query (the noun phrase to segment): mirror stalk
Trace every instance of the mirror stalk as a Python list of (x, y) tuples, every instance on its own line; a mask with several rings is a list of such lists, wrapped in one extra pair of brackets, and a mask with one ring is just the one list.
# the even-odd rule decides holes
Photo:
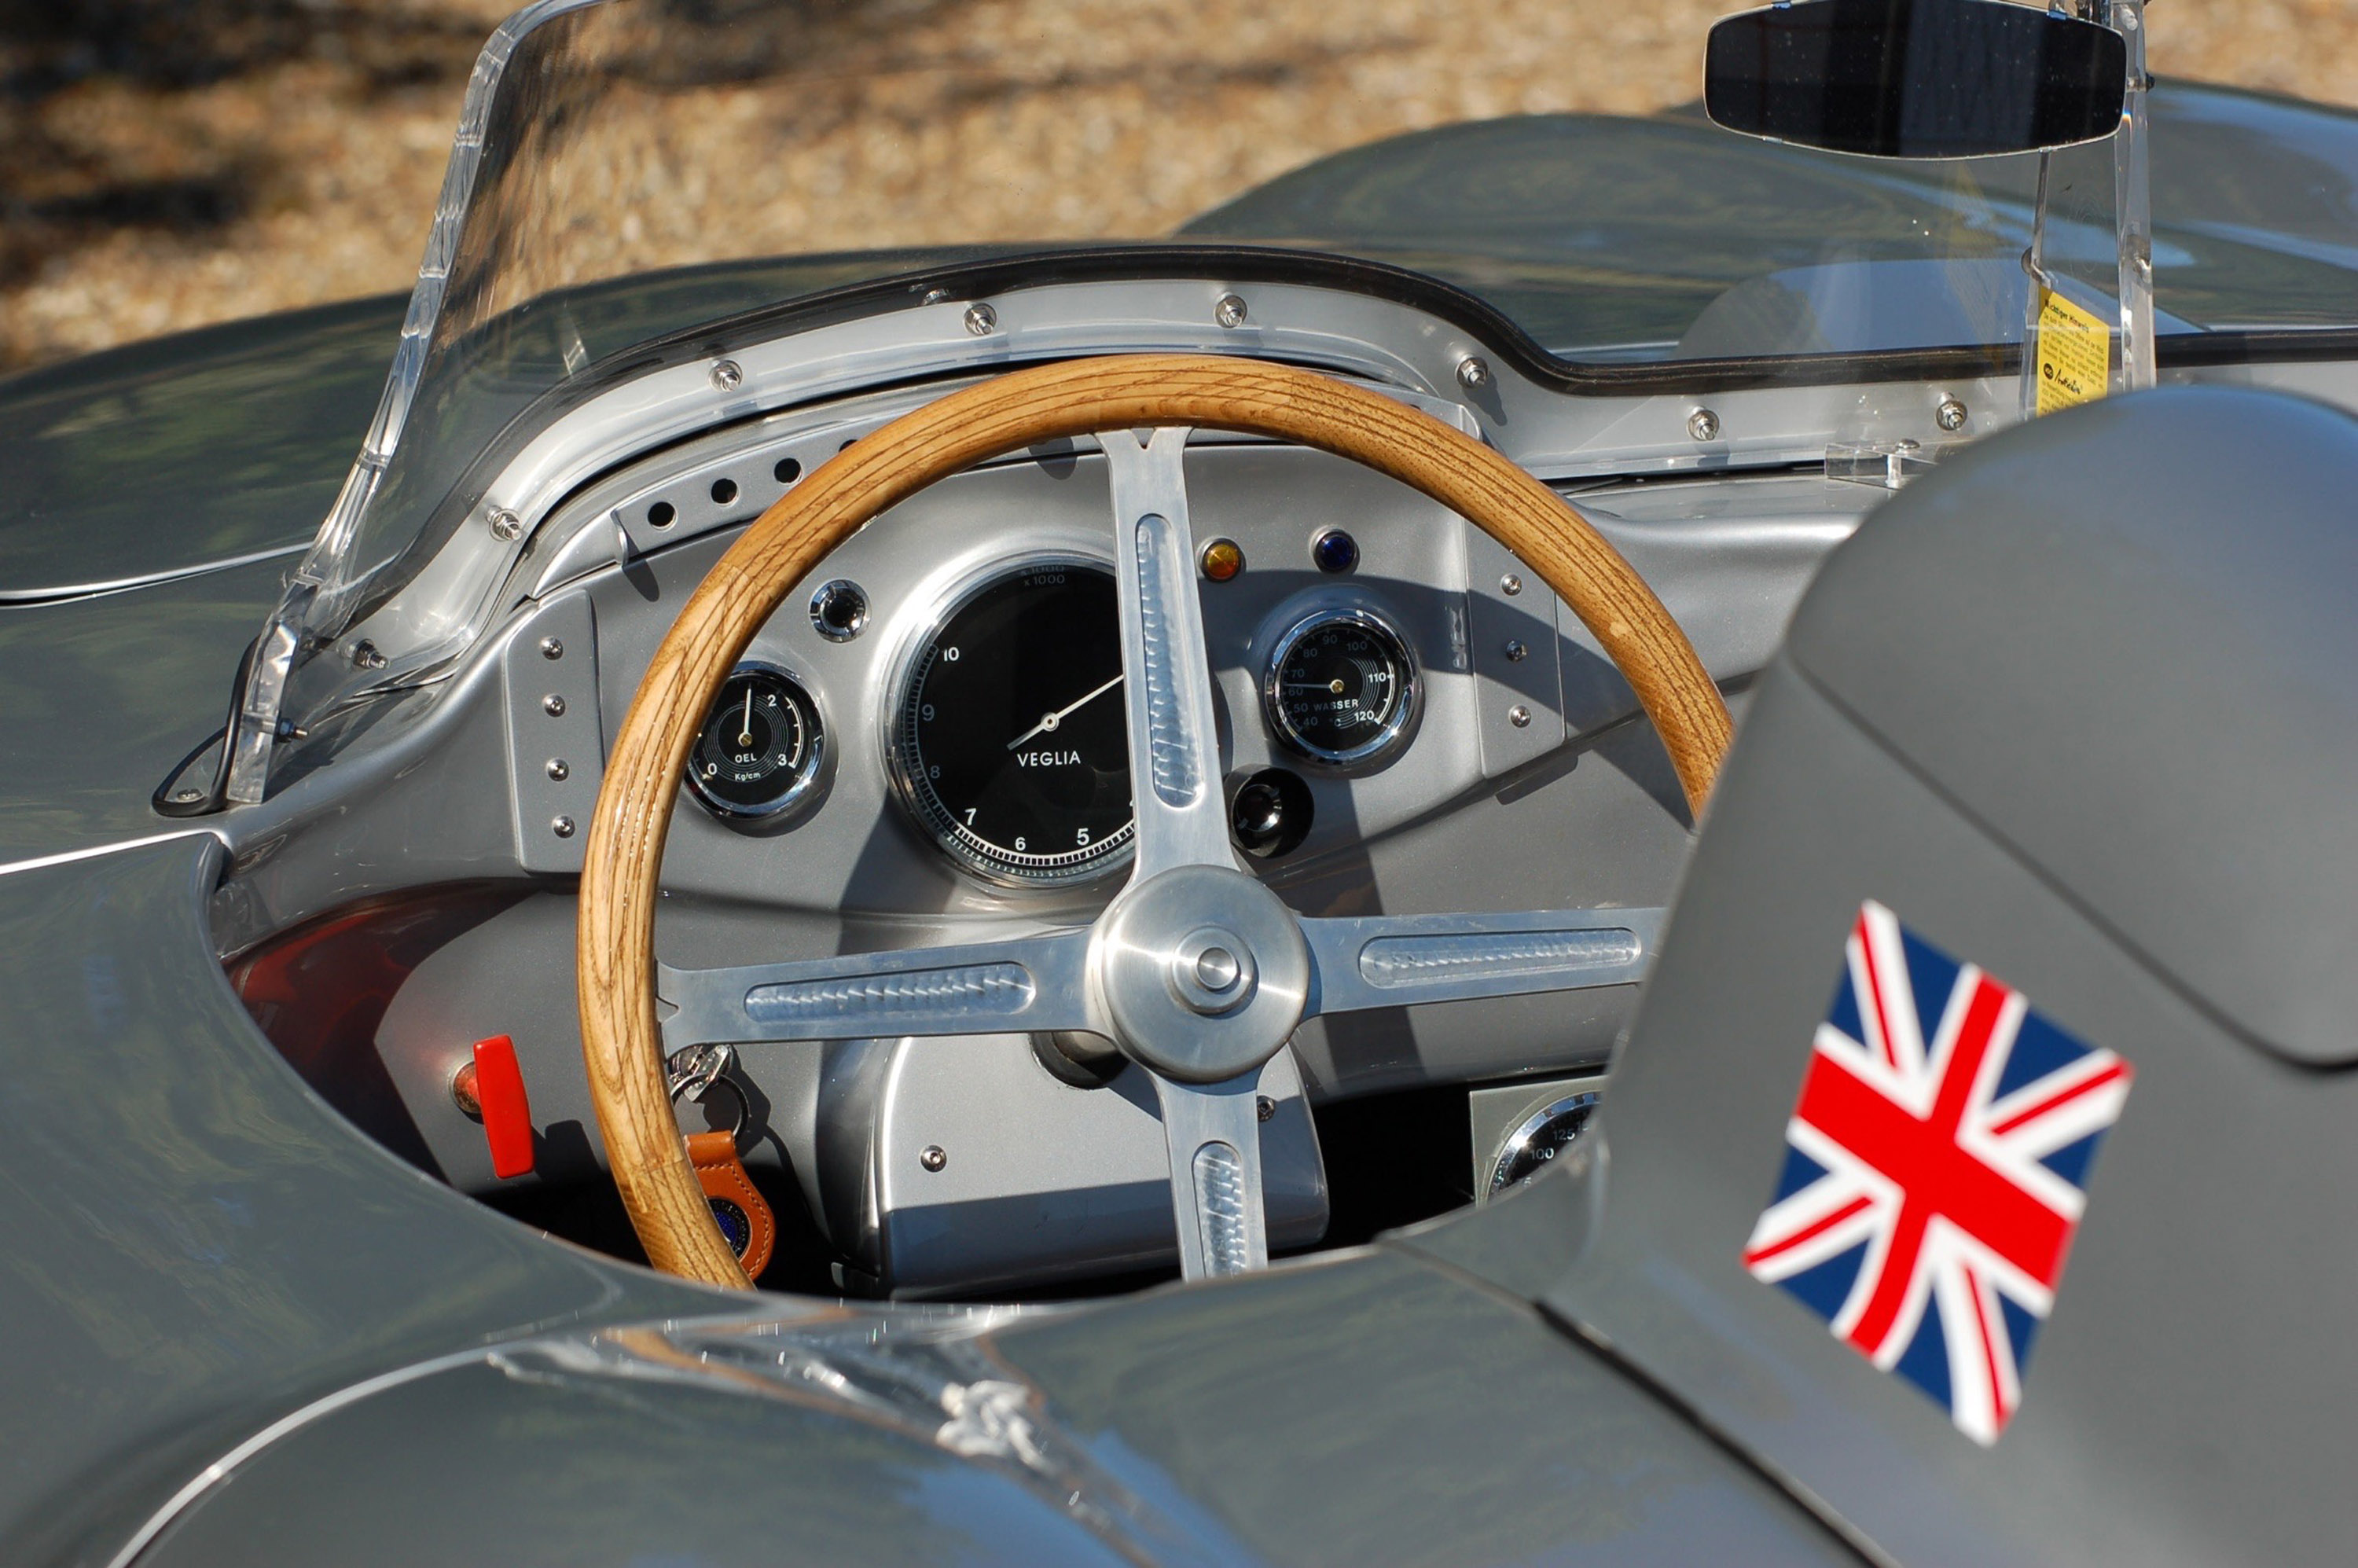
[(2020, 383), (2020, 417), (2027, 423), (2038, 415), (2037, 347), (2046, 294), (2053, 283), (2044, 265), (2044, 232), (2050, 202), (2051, 152), (2040, 151), (2030, 242), (2022, 257), (2022, 265), (2030, 281), (2027, 297)]
[(2150, 202), (2147, 101), (2151, 81), (2146, 65), (2145, 0), (2111, 0), (2108, 19), (2126, 46), (2126, 84), (2120, 127), (2115, 137), (2115, 160), (2121, 376), (2123, 388), (2130, 392), (2153, 387), (2157, 383)]

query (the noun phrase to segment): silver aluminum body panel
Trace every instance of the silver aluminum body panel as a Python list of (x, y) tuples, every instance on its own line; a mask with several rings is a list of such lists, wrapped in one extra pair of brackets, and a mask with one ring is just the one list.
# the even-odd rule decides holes
[[(1820, 1568), (1858, 1561), (1765, 1479), (1527, 1309), (1401, 1249), (1381, 1248), (1184, 1292), (1153, 1292), (1086, 1310), (908, 1305), (856, 1310), (776, 1298), (671, 1321), (550, 1325), (398, 1368), (296, 1408), (148, 1519), (146, 1568), (310, 1568), (326, 1540), (355, 1568), (471, 1561), (491, 1540), (554, 1563), (618, 1568), (659, 1555), (711, 1563), (773, 1559), (786, 1519), (797, 1563), (1012, 1563), (1170, 1568), (1269, 1568), (1310, 1563), (1447, 1563), (1477, 1568), (1557, 1562), (1742, 1563), (1760, 1568)], [(1555, 1433), (1573, 1420), (1587, 1443), (1499, 1442), (1499, 1433)], [(564, 1443), (516, 1443), (516, 1432), (563, 1432)]]
[(280, 1417), (386, 1371), (563, 1323), (593, 1324), (725, 1310), (729, 1297), (548, 1241), (390, 1158), (319, 1100), (270, 1046), (225, 980), (207, 927), (207, 902), (224, 868), (220, 840), (200, 827), (158, 841), (0, 868), (0, 1050), (10, 1065), (12, 1134), (0, 1146), (10, 1189), (58, 1196), (0, 1206), (0, 1290), (7, 1303), (6, 1377), (12, 1459), (0, 1472), (0, 1559), (13, 1564), (102, 1564), (206, 1466)]
[[(2358, 770), (2358, 621), (2350, 613), (2357, 568), (2358, 420), (2316, 404), (2222, 389), (2169, 390), (2065, 410), (1910, 485), (1823, 568), (1801, 606), (1722, 776), (1643, 1005), (1614, 1065), (1601, 1153), (1472, 1218), (1530, 1237), (1521, 1210), (1578, 1251), (1533, 1288), (1557, 1314), (1845, 1519), (1891, 1561), (1963, 1564), (2338, 1563), (2358, 1537), (2358, 1497), (2343, 1482), (2358, 1400), (2345, 1304), (2358, 1298), (2358, 1255), (2344, 1239), (2358, 1196), (2358, 1055), (2349, 1026), (2358, 990), (2344, 934), (2358, 925), (2358, 831), (2347, 783)], [(1862, 901), (1875, 899), (1937, 949), (2001, 979), (2054, 1025), (2128, 1062), (2135, 1087), (2083, 1179), (2086, 1199), (2005, 1433), (1988, 1448), (1962, 1435), (1946, 1408), (1829, 1334), (1826, 1319), (1744, 1268), (1747, 1239), (1779, 1184), (1796, 1094)], [(1433, 1236), (1463, 1266), (1515, 1268), (1505, 1247)]]

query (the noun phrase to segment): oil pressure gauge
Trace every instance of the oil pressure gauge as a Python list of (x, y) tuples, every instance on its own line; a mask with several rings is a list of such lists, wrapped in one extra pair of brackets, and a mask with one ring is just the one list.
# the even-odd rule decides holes
[(1418, 692), (1415, 665), (1405, 641), (1383, 618), (1363, 609), (1325, 610), (1296, 623), (1275, 643), (1264, 681), (1264, 704), (1271, 726), (1285, 744), (1312, 760), (1335, 767), (1358, 767), (1384, 759), (1406, 739), (1413, 717)]
[(803, 687), (784, 672), (764, 665), (745, 664), (732, 671), (701, 728), (688, 759), (687, 784), (698, 800), (718, 816), (739, 819), (773, 817), (802, 801), (817, 778), (823, 755), (822, 730), (816, 706)]

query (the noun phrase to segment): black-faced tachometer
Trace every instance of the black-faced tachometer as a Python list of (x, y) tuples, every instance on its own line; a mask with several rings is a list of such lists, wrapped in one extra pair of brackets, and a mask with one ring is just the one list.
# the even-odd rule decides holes
[(1112, 575), (1099, 564), (1062, 559), (1034, 562), (989, 579), (959, 599), (915, 650), (904, 681), (893, 733), (893, 767), (909, 806), (949, 854), (968, 868), (996, 880), (1032, 885), (1064, 884), (1095, 875), (1127, 859), (1133, 830), (1117, 602)]

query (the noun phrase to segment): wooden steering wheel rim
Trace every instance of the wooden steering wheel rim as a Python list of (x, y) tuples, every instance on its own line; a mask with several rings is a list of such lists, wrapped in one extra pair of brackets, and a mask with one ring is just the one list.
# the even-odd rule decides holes
[(704, 713), (755, 634), (826, 555), (868, 521), (926, 486), (980, 461), (1050, 439), (1152, 427), (1205, 427), (1281, 438), (1333, 452), (1393, 478), (1480, 526), (1509, 548), (1574, 610), (1629, 683), (1660, 734), (1698, 819), (1733, 732), (1725, 705), (1686, 637), (1633, 568), (1561, 497), (1493, 449), (1422, 412), (1366, 388), (1303, 370), (1235, 357), (1173, 354), (1091, 358), (1012, 372), (944, 396), (860, 440), (817, 469), (760, 516), (711, 569), (660, 643), (616, 737), (587, 840), (577, 932), (578, 995), (588, 1081), (618, 1190), (654, 1266), (720, 1287), (752, 1288), (721, 1235), (690, 1167), (665, 1089), (654, 977), (654, 922), (664, 849), (688, 753)]

